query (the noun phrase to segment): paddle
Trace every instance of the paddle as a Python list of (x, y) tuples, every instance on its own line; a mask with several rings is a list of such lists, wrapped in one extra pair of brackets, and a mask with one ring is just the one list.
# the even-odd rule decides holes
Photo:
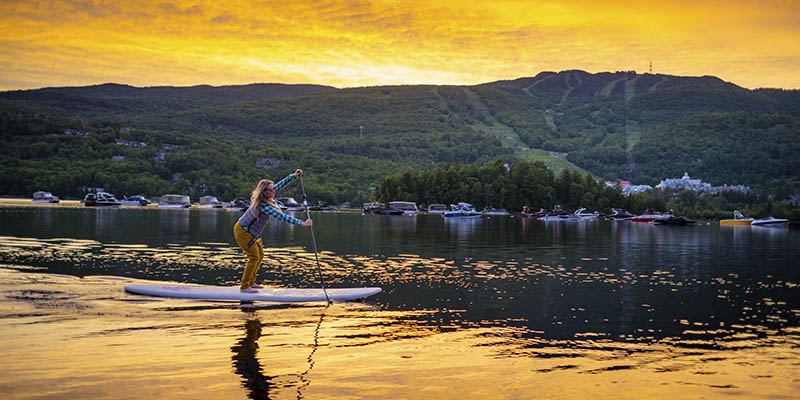
[[(313, 228), (313, 227), (309, 227), (311, 234), (312, 241), (314, 252), (322, 289), (326, 299), (329, 305), (333, 303), (329, 298), (326, 290), (323, 276), (321, 270), (315, 238)], [(300, 175), (300, 182), (303, 198), (303, 202), (307, 215), (307, 219), (310, 219), (310, 213), (307, 201), (307, 196), (305, 191), (303, 182), (302, 175)]]

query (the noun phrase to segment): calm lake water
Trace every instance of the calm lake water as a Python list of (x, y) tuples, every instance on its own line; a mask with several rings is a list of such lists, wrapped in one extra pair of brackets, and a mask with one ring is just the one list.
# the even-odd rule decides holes
[[(360, 302), (300, 305), (261, 304), (254, 310), (241, 310), (236, 303), (154, 298), (125, 293), (125, 284), (163, 282), (238, 285), (245, 258), (231, 236), (238, 213), (220, 210), (90, 209), (69, 202), (43, 206), (2, 199), (0, 206), (0, 388), (3, 398), (318, 399), (402, 398), (413, 399), (583, 399), (797, 398), (800, 388), (800, 231), (783, 228), (721, 227), (715, 222), (680, 228), (637, 223), (539, 221), (508, 216), (449, 222), (438, 216), (368, 216), (352, 213), (312, 213), (323, 273), (329, 287), (380, 286), (385, 291)], [(274, 286), (318, 287), (319, 281), (309, 230), (273, 221), (264, 233), (267, 258), (259, 274), (259, 281)]]

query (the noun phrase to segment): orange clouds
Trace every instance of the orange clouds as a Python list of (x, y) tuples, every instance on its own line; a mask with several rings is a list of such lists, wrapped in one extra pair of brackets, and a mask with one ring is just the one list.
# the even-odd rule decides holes
[(82, 0), (38, 2), (5, 0), (0, 6), (0, 89), (90, 84), (110, 81), (145, 86), (153, 85), (234, 84), (257, 82), (318, 83), (341, 87), (387, 84), (471, 84), (533, 75), (544, 70), (582, 69), (593, 72), (635, 69), (643, 73), (652, 59), (655, 72), (680, 75), (714, 75), (746, 87), (800, 88), (798, 69), (800, 29), (797, 16), (800, 6), (784, 1), (716, 1), (708, 2), (670, 1), (608, 2), (580, 1), (482, 1), (469, 3), (438, 1), (332, 1), (328, 2), (282, 1), (130, 1)]

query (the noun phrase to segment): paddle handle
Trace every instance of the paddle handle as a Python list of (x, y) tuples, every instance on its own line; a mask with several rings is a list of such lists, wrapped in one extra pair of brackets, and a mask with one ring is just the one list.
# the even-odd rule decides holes
[[(324, 280), (319, 260), (317, 247), (314, 234), (313, 225), (308, 229), (310, 229), (312, 241), (318, 273), (320, 280), (321, 286), (327, 302), (330, 304), (332, 303), (328, 296), (326, 289)], [(307, 196), (305, 191), (303, 182), (302, 175), (300, 175), (300, 182), (303, 198), (303, 202), (305, 210), (307, 215), (307, 219), (310, 219), (310, 213), (307, 200)]]

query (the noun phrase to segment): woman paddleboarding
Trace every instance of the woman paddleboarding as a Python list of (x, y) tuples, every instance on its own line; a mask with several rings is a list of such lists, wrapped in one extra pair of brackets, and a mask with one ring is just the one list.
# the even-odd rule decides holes
[(312, 224), (310, 217), (303, 221), (283, 213), (275, 204), (273, 200), (275, 193), (297, 177), (301, 176), (303, 172), (300, 168), (277, 183), (267, 179), (261, 179), (251, 194), (251, 201), (250, 205), (236, 223), (234, 227), (234, 235), (238, 244), (244, 251), (248, 259), (242, 278), (240, 292), (253, 293), (264, 287), (255, 283), (257, 272), (264, 258), (264, 254), (261, 234), (272, 216), (287, 223), (300, 225), (311, 228)]

